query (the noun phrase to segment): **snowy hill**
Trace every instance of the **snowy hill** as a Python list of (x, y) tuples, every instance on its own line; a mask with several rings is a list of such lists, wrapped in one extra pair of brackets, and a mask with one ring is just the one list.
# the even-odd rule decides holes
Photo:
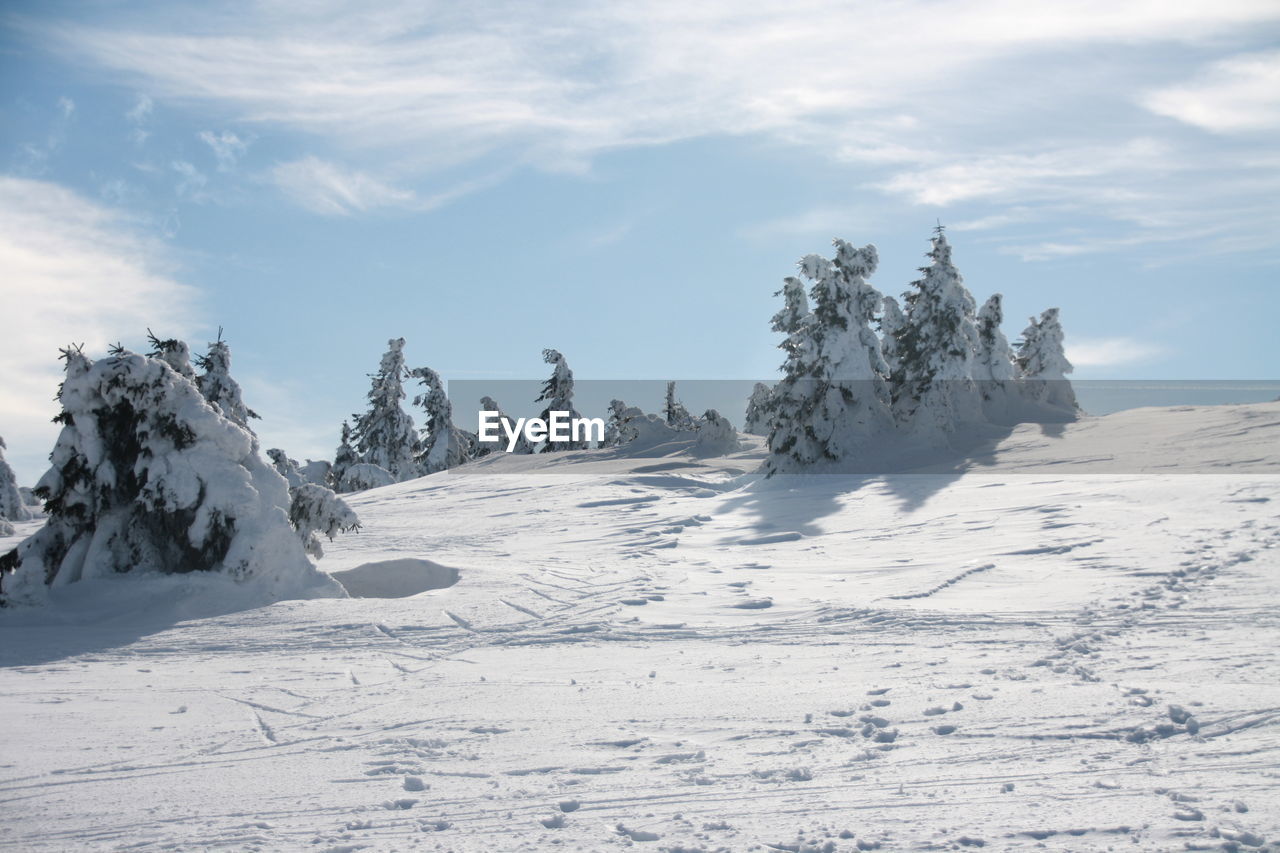
[(295, 849), (604, 850), (633, 845), (655, 850), (1056, 849), (1237, 849), (1280, 844), (1277, 737), (1280, 714), (1280, 518), (1280, 404), (1138, 410), (1062, 425), (1021, 427), (959, 459), (893, 475), (758, 478), (760, 439), (727, 457), (701, 458), (688, 441), (652, 445), (641, 452), (489, 457), (478, 464), (352, 496), (364, 528), (329, 545), (323, 565), (357, 598), (284, 602), (237, 612), (220, 579), (119, 577), (54, 591), (55, 608), (0, 613), (0, 691), (5, 733), (0, 844), (13, 849)]

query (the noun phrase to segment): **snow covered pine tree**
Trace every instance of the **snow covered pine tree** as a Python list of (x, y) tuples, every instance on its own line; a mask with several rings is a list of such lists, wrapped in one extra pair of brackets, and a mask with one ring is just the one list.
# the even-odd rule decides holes
[[(572, 372), (562, 354), (553, 349), (543, 349), (543, 361), (554, 366), (552, 376), (544, 383), (541, 393), (535, 402), (546, 402), (547, 406), (539, 416), (546, 422), (550, 423), (550, 412), (567, 412), (570, 419), (577, 419), (582, 416), (573, 408), (574, 381)], [(564, 442), (545, 442), (541, 449), (543, 453), (569, 450), (584, 449), (588, 444), (584, 441), (575, 442), (571, 439)]]
[[(497, 433), (501, 441), (493, 442), (481, 442), (477, 439), (475, 446), (474, 458), (479, 458), (493, 453), (505, 451), (510, 431), (514, 431), (517, 423), (516, 419), (507, 416), (493, 398), (484, 395), (480, 401), (482, 410), (497, 413), (499, 426)], [(522, 432), (517, 434), (515, 443), (511, 452), (515, 454), (528, 454), (533, 453), (534, 449)]]
[(695, 429), (694, 419), (683, 404), (676, 398), (675, 391), (676, 381), (667, 381), (666, 395), (663, 412), (667, 425), (676, 430), (690, 430)]
[(764, 383), (756, 382), (748, 402), (745, 415), (743, 431), (749, 434), (760, 435), (768, 435), (769, 429), (772, 389)]
[[(774, 428), (769, 439), (772, 454), (765, 464), (770, 474), (806, 467), (820, 461), (839, 462), (853, 459), (877, 436), (893, 430), (880, 341), (870, 326), (882, 301), (881, 294), (865, 281), (879, 263), (874, 245), (857, 248), (842, 240), (835, 240), (836, 256), (832, 261), (813, 254), (800, 260), (801, 273), (813, 282), (810, 294), (814, 306), (783, 345), (798, 352), (798, 359), (783, 366), (786, 375), (775, 391)], [(795, 312), (789, 295), (787, 308), (774, 319), (774, 328), (782, 331)], [(788, 279), (788, 287), (799, 286), (798, 280)]]
[(238, 580), (255, 582), (271, 598), (342, 595), (340, 587), (311, 564), (288, 518), (290, 503), (286, 482), (258, 456), (254, 436), (206, 403), (198, 387), (160, 359), (120, 351), (94, 363), (78, 349), (64, 349), (65, 377), (59, 391), (61, 432), (50, 457), (52, 466), (35, 487), (50, 517), (44, 526), (0, 559), (0, 570), (13, 573), (4, 579), (4, 602), (40, 602), (48, 586), (125, 573), (219, 572)]
[(610, 401), (609, 416), (606, 423), (603, 447), (618, 447), (631, 442), (637, 437), (637, 430), (634, 421), (644, 417), (644, 413), (637, 407), (628, 407), (623, 400), (615, 399)]
[(1038, 321), (1032, 317), (1019, 342), (1016, 360), (1019, 377), (1023, 383), (1024, 395), (1038, 410), (1039, 417), (1052, 420), (1073, 419), (1077, 416), (1078, 406), (1071, 383), (1066, 377), (1074, 369), (1065, 354), (1064, 333), (1059, 320), (1059, 308), (1050, 308), (1043, 312)]
[(977, 320), (978, 345), (973, 367), (974, 380), (982, 397), (983, 411), (987, 420), (993, 423), (1011, 425), (1017, 422), (1018, 416), (1016, 403), (1015, 372), (1012, 349), (1000, 327), (1003, 320), (1002, 295), (997, 293), (989, 297), (978, 313)]
[[(222, 329), (219, 328), (218, 340), (210, 343), (207, 354), (196, 359), (197, 366), (204, 372), (195, 381), (204, 398), (229, 420), (253, 434), (253, 430), (248, 423), (250, 419), (259, 419), (259, 415), (244, 404), (240, 385), (230, 376), (231, 356), (229, 347), (222, 339)], [(175, 343), (180, 344), (183, 352), (187, 346), (178, 341), (158, 342), (161, 346)], [(167, 364), (175, 357), (173, 352), (168, 352)]]
[[(403, 354), (404, 338), (388, 340), (388, 350), (382, 358), (378, 372), (372, 375), (371, 389), (368, 393), (369, 408), (363, 415), (353, 415), (354, 423), (350, 436), (361, 463), (383, 469), (394, 483), (418, 477), (420, 473), (416, 458), (420, 447), (413, 420), (400, 405), (406, 395), (403, 386), (407, 371)], [(363, 482), (380, 479), (375, 472), (361, 469), (359, 479)], [(347, 478), (353, 473), (348, 469)]]
[(446, 394), (441, 377), (433, 370), (425, 366), (411, 370), (410, 375), (418, 379), (424, 387), (423, 392), (414, 398), (414, 405), (423, 407), (426, 411), (426, 419), (417, 459), (421, 473), (428, 474), (460, 466), (473, 458), (477, 440), (476, 435), (456, 427), (452, 422), (452, 405)]
[(962, 425), (982, 421), (981, 397), (973, 382), (973, 362), (978, 343), (974, 302), (951, 258), (951, 248), (946, 239), (943, 226), (939, 225), (932, 240), (929, 265), (920, 269), (923, 275), (904, 297), (907, 307), (905, 322), (895, 335), (897, 368), (891, 377), (895, 415), (910, 433), (931, 443), (945, 445), (949, 435)]

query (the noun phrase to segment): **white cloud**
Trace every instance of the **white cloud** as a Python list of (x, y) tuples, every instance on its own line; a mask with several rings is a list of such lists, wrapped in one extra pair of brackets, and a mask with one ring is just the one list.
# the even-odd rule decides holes
[(1280, 129), (1280, 51), (1239, 55), (1215, 63), (1191, 82), (1154, 91), (1143, 99), (1143, 104), (1152, 111), (1214, 132), (1227, 133)]
[(343, 215), (385, 207), (408, 207), (415, 203), (415, 195), (411, 191), (393, 187), (365, 173), (345, 169), (313, 156), (296, 161), (279, 164), (273, 169), (272, 176), (277, 186), (301, 206), (316, 213), (327, 215)]
[(1163, 346), (1126, 337), (1106, 338), (1068, 338), (1066, 348), (1067, 357), (1076, 368), (1117, 367), (1150, 362), (1166, 355), (1167, 351)]
[(394, 186), (368, 173), (346, 168), (314, 156), (309, 156), (299, 160), (277, 164), (272, 171), (271, 178), (278, 188), (303, 208), (322, 215), (346, 215), (386, 208), (396, 208), (421, 211), (433, 210), (449, 202), (502, 180), (506, 173), (494, 173), (483, 179), (464, 182), (434, 194), (421, 195), (411, 190)]
[(239, 138), (238, 134), (228, 131), (223, 131), (217, 134), (207, 130), (199, 133), (198, 137), (211, 148), (217, 161), (219, 171), (231, 171), (248, 148), (248, 142)]
[(174, 335), (189, 332), (196, 291), (175, 281), (161, 249), (138, 234), (130, 222), (119, 214), (50, 182), (0, 176), (0, 299), (9, 320), (0, 341), (0, 433), (9, 442), (9, 458), (28, 480), (37, 475), (58, 431), (49, 421), (59, 411), (53, 399), (61, 374), (58, 350), (70, 344), (84, 344), (88, 353), (101, 354), (110, 342), (142, 334), (148, 326)]
[(1126, 223), (1159, 182), (1176, 182), (1182, 192), (1161, 202), (1226, 223), (1229, 210), (1203, 209), (1198, 200), (1225, 177), (1262, 174), (1245, 150), (1229, 158), (1176, 141), (1181, 129), (1158, 120), (1138, 103), (1222, 128), (1273, 120), (1249, 114), (1251, 105), (1266, 105), (1272, 54), (1235, 58), (1202, 80), (1143, 98), (1153, 79), (1175, 81), (1185, 73), (1169, 49), (1236, 50), (1280, 18), (1275, 0), (1189, 0), (1185, 2), (1090, 0), (1053, 4), (995, 0), (869, 0), (855, 4), (829, 0), (744, 0), (683, 4), (652, 0), (610, 4), (573, 0), (553, 6), (498, 0), (440, 6), (393, 0), (373, 12), (344, 0), (298, 5), (264, 0), (238, 15), (170, 13), (161, 6), (139, 26), (35, 25), (42, 40), (164, 98), (196, 104), (225, 120), (311, 135), (344, 166), (309, 157), (276, 167), (275, 182), (300, 204), (329, 215), (427, 204), (409, 188), (425, 175), (483, 159), (558, 170), (585, 170), (600, 152), (715, 136), (755, 135), (813, 150), (851, 170), (850, 188), (870, 187), (916, 204), (947, 207), (981, 199)]
[(175, 193), (180, 197), (200, 203), (208, 199), (204, 191), (207, 182), (207, 176), (189, 162), (178, 160), (171, 163), (171, 169), (179, 175), (179, 180), (175, 187)]
[(125, 114), (126, 119), (133, 125), (130, 136), (135, 144), (140, 145), (144, 143), (150, 135), (150, 131), (146, 129), (154, 108), (154, 101), (146, 94), (138, 96), (133, 106)]

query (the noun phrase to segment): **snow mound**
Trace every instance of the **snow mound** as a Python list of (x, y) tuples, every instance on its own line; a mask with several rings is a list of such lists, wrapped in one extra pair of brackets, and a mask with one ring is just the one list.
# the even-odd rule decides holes
[(441, 565), (425, 559), (409, 558), (401, 558), (389, 560), (366, 563), (349, 570), (334, 573), (330, 576), (340, 583), (352, 598), (405, 598), (433, 590), (451, 587), (459, 581), (460, 574), (457, 569)]

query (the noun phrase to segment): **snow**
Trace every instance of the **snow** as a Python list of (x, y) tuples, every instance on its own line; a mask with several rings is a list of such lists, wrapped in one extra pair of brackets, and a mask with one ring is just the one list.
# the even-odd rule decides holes
[(741, 451), (712, 459), (694, 455), (695, 438), (647, 417), (635, 446), (549, 455), (492, 454), (473, 465), (348, 496), (364, 527), (327, 545), (324, 563), (354, 597), (277, 602), (258, 607), (233, 597), (243, 586), (210, 574), (105, 578), (50, 590), (51, 606), (0, 611), (0, 706), (5, 724), (0, 845), (21, 850), (109, 849), (522, 850), (837, 850), (880, 849), (1219, 850), (1280, 841), (1280, 799), (1274, 797), (1280, 680), (1275, 604), (1280, 593), (1280, 404), (1136, 410), (1057, 425), (1021, 425), (957, 458), (894, 474), (758, 477), (763, 440), (743, 435)]

